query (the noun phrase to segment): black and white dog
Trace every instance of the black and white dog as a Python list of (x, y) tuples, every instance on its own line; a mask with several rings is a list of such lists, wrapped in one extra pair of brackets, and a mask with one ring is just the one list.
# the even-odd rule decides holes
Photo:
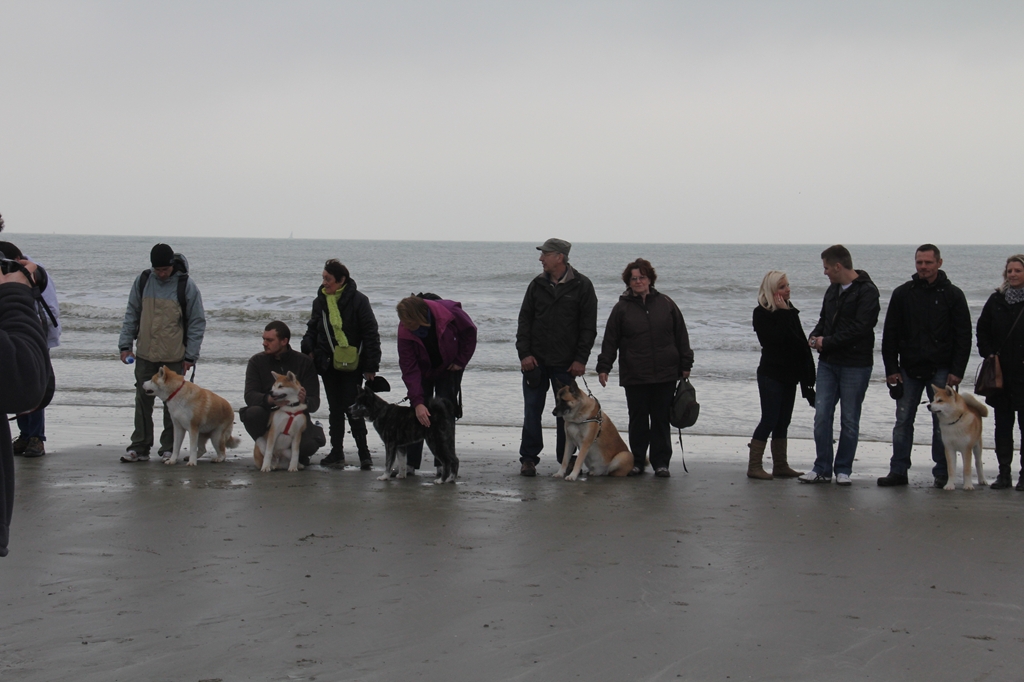
[(390, 404), (372, 391), (364, 388), (360, 390), (348, 412), (354, 417), (369, 419), (384, 443), (386, 450), (385, 473), (377, 480), (388, 480), (400, 452), (397, 478), (404, 479), (407, 474), (406, 446), (424, 440), (433, 455), (441, 462), (435, 484), (449, 482), (454, 483), (458, 473), (459, 461), (455, 453), (454, 408), (448, 400), (434, 397), (427, 405), (430, 415), (431, 427), (425, 427), (416, 419), (414, 407)]

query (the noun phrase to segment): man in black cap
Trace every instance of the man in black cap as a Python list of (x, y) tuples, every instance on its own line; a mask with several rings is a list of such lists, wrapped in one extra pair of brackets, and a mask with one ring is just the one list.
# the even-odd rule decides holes
[[(543, 441), (541, 421), (548, 389), (554, 379), (566, 385), (575, 377), (582, 376), (597, 334), (597, 297), (591, 281), (568, 264), (571, 243), (553, 238), (538, 246), (543, 272), (529, 283), (519, 315), (516, 344), (523, 374), (524, 420), (520, 450), (521, 476), (535, 476)], [(565, 445), (564, 425), (561, 418), (556, 418), (556, 458), (561, 463)]]
[[(135, 363), (136, 392), (135, 411), (135, 429), (125, 455), (120, 458), (122, 462), (148, 461), (154, 442), (154, 430), (152, 416), (154, 397), (143, 392), (142, 383), (150, 379), (162, 365), (183, 375), (198, 359), (206, 325), (205, 313), (199, 289), (188, 274), (188, 263), (184, 256), (176, 253), (168, 244), (154, 245), (150, 254), (152, 268), (144, 271), (137, 277), (131, 289), (119, 341), (120, 359), (125, 364)], [(165, 404), (163, 411), (163, 429), (160, 439), (160, 455), (169, 454), (173, 446), (173, 426)]]

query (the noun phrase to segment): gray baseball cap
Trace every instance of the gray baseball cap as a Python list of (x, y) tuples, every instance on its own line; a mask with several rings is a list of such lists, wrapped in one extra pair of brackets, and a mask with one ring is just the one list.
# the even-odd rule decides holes
[(571, 248), (571, 243), (557, 238), (550, 238), (543, 243), (545, 244), (535, 247), (543, 252), (554, 252), (561, 253), (568, 256)]

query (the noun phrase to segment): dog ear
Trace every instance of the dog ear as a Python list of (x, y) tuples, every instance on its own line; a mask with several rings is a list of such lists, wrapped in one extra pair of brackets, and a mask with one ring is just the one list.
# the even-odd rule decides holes
[(571, 394), (575, 397), (578, 397), (582, 394), (577, 384), (574, 380), (569, 386)]
[(553, 390), (557, 393), (564, 385), (557, 379), (552, 379), (552, 386)]
[(931, 385), (935, 392), (945, 391), (946, 389), (939, 386), (935, 384), (931, 384)]
[(162, 380), (166, 375), (166, 366), (162, 365), (161, 365), (158, 371), (158, 374)]
[(287, 375), (287, 379), (291, 381), (297, 381), (297, 378), (293, 371), (288, 371)]
[(279, 381), (284, 378), (284, 376), (275, 372), (271, 369), (271, 373), (275, 381), (275, 382)]

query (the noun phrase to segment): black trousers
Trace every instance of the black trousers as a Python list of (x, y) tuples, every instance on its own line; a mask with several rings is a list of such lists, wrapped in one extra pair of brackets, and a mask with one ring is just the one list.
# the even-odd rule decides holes
[[(423, 380), (422, 384), (424, 399), (428, 404), (432, 397), (444, 398), (451, 402), (454, 410), (453, 416), (458, 416), (458, 396), (461, 386), (461, 381), (464, 370), (454, 372), (446, 371), (440, 376), (432, 380)], [(408, 467), (421, 469), (423, 441), (409, 445), (406, 449)], [(438, 466), (439, 462), (435, 459), (434, 466)], [(455, 427), (453, 418), (452, 423), (453, 433)]]
[[(239, 411), (240, 419), (247, 433), (255, 440), (265, 435), (269, 426), (271, 409), (260, 406), (244, 406)], [(300, 456), (303, 460), (302, 464), (308, 464), (308, 458), (317, 451), (320, 445), (317, 438), (319, 429), (309, 421), (309, 426), (304, 430), (300, 444)]]
[(634, 466), (644, 470), (648, 447), (650, 448), (650, 462), (653, 469), (667, 468), (672, 454), (670, 418), (671, 402), (675, 391), (676, 381), (649, 384), (626, 386), (625, 390), (629, 417), (629, 438), (630, 449), (634, 456)]
[(997, 457), (1001, 469), (1008, 467), (1012, 464), (1014, 448), (1014, 435), (1013, 431), (1015, 420), (1020, 431), (1022, 444), (1021, 461), (1022, 471), (1024, 471), (1024, 410), (1018, 411), (1014, 409), (1011, 402), (1007, 400), (1005, 404), (997, 403), (994, 407), (994, 438)]
[[(342, 453), (345, 432), (346, 417), (358, 449), (366, 450), (366, 436), (367, 430), (364, 418), (353, 418), (348, 412), (362, 384), (363, 376), (359, 371), (349, 372), (336, 371), (332, 369), (322, 375), (322, 383), (329, 407), (329, 424), (331, 453)], [(362, 460), (362, 451), (359, 456)]]

